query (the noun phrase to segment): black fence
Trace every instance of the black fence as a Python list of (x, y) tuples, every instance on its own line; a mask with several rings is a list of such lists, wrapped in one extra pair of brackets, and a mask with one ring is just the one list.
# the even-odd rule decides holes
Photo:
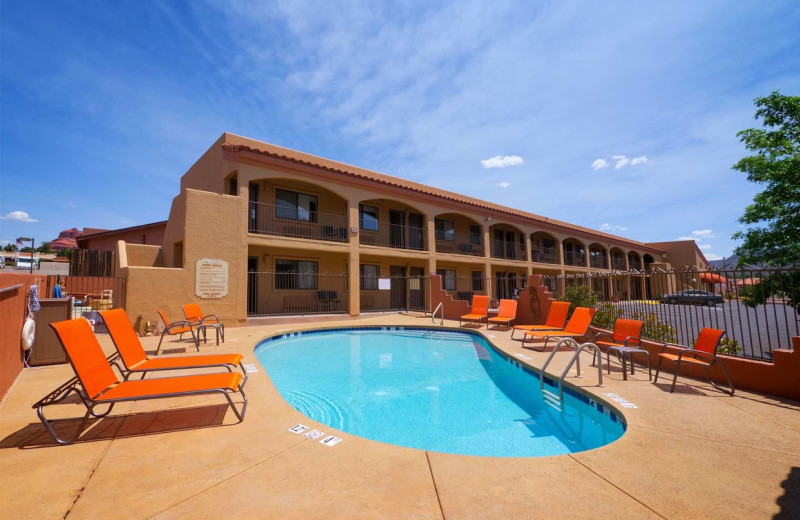
[[(294, 272), (248, 272), (248, 291), (247, 296), (248, 316), (292, 315), (349, 313), (349, 276), (345, 273), (314, 273)], [(359, 300), (361, 312), (379, 311), (428, 310), (427, 286), (428, 280), (426, 276), (377, 276), (360, 276), (359, 281)]]
[(800, 301), (800, 269), (744, 269), (708, 271), (683, 269), (616, 272), (605, 274), (559, 275), (546, 275), (544, 283), (551, 287), (557, 287), (557, 296), (564, 297), (561, 288), (575, 285), (589, 287), (585, 291), (599, 309), (592, 323), (610, 329), (616, 317), (639, 319), (645, 320), (644, 337), (658, 341), (665, 341), (691, 346), (702, 327), (709, 327), (725, 330), (726, 334), (721, 344), (720, 353), (770, 361), (775, 349), (792, 349), (791, 337), (800, 335), (800, 316), (797, 311)]

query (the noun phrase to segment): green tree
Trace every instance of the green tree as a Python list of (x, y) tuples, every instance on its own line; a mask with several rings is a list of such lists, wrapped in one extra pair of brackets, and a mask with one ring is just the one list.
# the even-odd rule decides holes
[(3, 251), (8, 252), (14, 252), (18, 250), (18, 246), (16, 244), (12, 244), (10, 243), (3, 247)]
[(742, 224), (756, 226), (733, 234), (734, 240), (744, 240), (735, 250), (742, 263), (765, 263), (772, 266), (800, 265), (800, 154), (800, 96), (783, 96), (777, 91), (773, 91), (769, 96), (756, 98), (755, 105), (759, 107), (755, 114), (755, 119), (763, 118), (764, 127), (744, 130), (737, 134), (748, 150), (756, 154), (741, 159), (732, 168), (747, 174), (748, 180), (765, 185), (765, 189), (756, 195), (739, 220)]
[(38, 249), (37, 247), (37, 251), (41, 253), (50, 253), (51, 251), (50, 246), (51, 242), (44, 242)]

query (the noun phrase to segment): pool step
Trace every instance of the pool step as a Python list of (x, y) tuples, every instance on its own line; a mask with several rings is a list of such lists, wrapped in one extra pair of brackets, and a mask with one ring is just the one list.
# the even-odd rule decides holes
[(548, 405), (560, 412), (562, 411), (562, 404), (561, 400), (558, 395), (546, 389), (542, 389), (543, 401)]

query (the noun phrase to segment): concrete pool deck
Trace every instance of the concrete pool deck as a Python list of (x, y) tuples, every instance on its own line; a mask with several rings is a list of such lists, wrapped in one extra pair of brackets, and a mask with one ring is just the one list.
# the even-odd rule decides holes
[[(253, 347), (262, 339), (284, 331), (334, 326), (385, 325), (431, 325), (430, 319), (420, 315), (386, 314), (355, 320), (227, 328), (224, 345), (201, 344), (201, 353), (241, 352), (257, 369), (246, 386), (249, 402), (246, 419), (239, 424), (221, 397), (191, 397), (120, 404), (109, 418), (98, 420), (74, 446), (56, 446), (30, 405), (74, 375), (68, 364), (24, 370), (0, 407), (0, 518), (349, 518), (481, 519), (486, 518), (665, 518), (670, 519), (797, 518), (800, 513), (800, 403), (739, 391), (731, 398), (702, 382), (680, 377), (674, 394), (669, 393), (670, 376), (651, 385), (644, 370), (624, 381), (618, 363), (604, 377), (605, 387), (597, 387), (597, 373), (589, 367), (590, 354), (583, 354), (583, 378), (568, 377), (567, 381), (606, 402), (603, 392), (613, 392), (638, 406), (634, 409), (616, 408), (627, 420), (627, 432), (621, 439), (605, 447), (576, 454), (539, 458), (492, 458), (450, 455), (383, 444), (342, 433), (304, 417), (282, 399), (253, 355)], [(538, 368), (548, 355), (522, 348), (507, 331), (480, 329), (482, 334), (517, 360)], [(287, 431), (298, 422), (342, 438), (342, 443), (328, 447)], [(55, 417), (83, 416), (80, 403), (50, 406)], [(572, 353), (559, 352), (547, 373), (559, 375)], [(190, 342), (168, 342), (166, 351), (193, 352)], [(157, 336), (141, 338), (147, 350), (155, 350)], [(99, 333), (101, 344), (111, 352), (109, 336)]]

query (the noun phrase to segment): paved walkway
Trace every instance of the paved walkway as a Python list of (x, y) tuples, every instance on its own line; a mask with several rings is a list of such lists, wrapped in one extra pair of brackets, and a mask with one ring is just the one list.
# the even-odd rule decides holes
[[(286, 431), (300, 422), (330, 433), (332, 429), (303, 417), (281, 398), (259, 365), (246, 387), (250, 402), (245, 421), (239, 424), (218, 396), (135, 402), (119, 407), (110, 418), (99, 420), (75, 446), (57, 447), (38, 421), (31, 404), (70, 377), (71, 369), (65, 365), (25, 370), (0, 407), (0, 518), (193, 518), (369, 519), (604, 518), (731, 519), (797, 518), (800, 513), (800, 404), (739, 391), (731, 398), (703, 383), (681, 378), (673, 395), (666, 380), (651, 385), (644, 371), (624, 382), (616, 364), (600, 389), (586, 355), (583, 378), (567, 380), (602, 399), (601, 392), (615, 392), (639, 407), (618, 411), (627, 419), (627, 434), (609, 446), (576, 454), (541, 458), (493, 458), (450, 455), (387, 445), (336, 431), (343, 441), (331, 448)], [(228, 328), (223, 346), (201, 345), (203, 353), (240, 352), (254, 364), (253, 346), (261, 339), (283, 330), (313, 327), (313, 325), (280, 325)], [(502, 350), (537, 368), (547, 355), (524, 349), (505, 332), (480, 330)], [(430, 325), (429, 317), (384, 314), (357, 321), (330, 322), (324, 325), (395, 324)], [(551, 373), (560, 373), (570, 353), (557, 353)], [(63, 417), (82, 415), (81, 405), (63, 405)], [(146, 348), (154, 350), (158, 338), (142, 338)], [(169, 347), (181, 353), (187, 343), (173, 342)], [(101, 342), (110, 353), (110, 340), (101, 334)]]

